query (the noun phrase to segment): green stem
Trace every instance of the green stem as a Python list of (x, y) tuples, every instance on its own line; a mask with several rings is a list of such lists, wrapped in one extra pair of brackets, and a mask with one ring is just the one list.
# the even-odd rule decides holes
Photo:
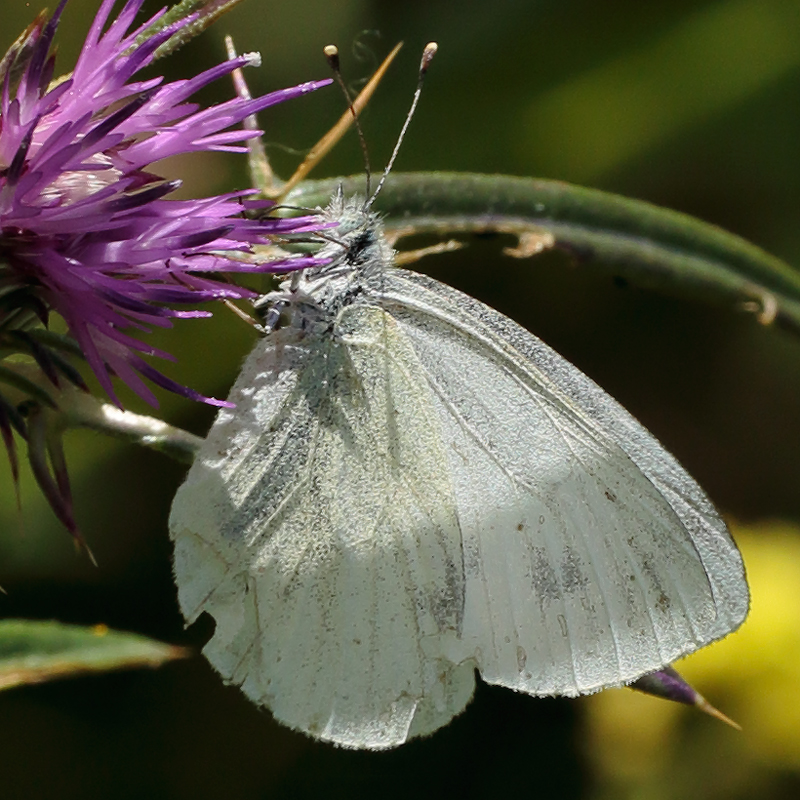
[[(775, 322), (800, 334), (800, 272), (732, 233), (684, 214), (641, 201), (556, 181), (506, 176), (439, 172), (435, 173), (393, 173), (375, 205), (385, 215), (387, 234), (396, 239), (415, 234), (451, 235), (455, 233), (501, 232), (513, 234), (521, 239), (516, 255), (531, 254), (552, 245), (568, 252), (583, 263), (590, 263), (641, 286), (709, 302), (734, 304), (756, 313), (763, 324)], [(324, 205), (341, 183), (345, 193), (364, 193), (363, 175), (305, 182), (291, 193), (285, 202), (302, 206)]]

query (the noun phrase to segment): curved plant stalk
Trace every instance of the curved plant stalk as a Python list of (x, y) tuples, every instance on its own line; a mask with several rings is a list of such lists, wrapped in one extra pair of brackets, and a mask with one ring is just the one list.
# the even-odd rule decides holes
[[(184, 463), (191, 463), (195, 453), (202, 442), (202, 438), (180, 428), (172, 426), (156, 417), (123, 410), (73, 385), (67, 385), (57, 391), (51, 386), (47, 387), (52, 405), (46, 409), (40, 407), (36, 409), (37, 413), (48, 413), (47, 423), (50, 435), (59, 439), (65, 430), (77, 428), (86, 428), (158, 451)], [(19, 379), (25, 380), (40, 391), (44, 391), (45, 382), (33, 366), (16, 364), (15, 373)]]
[(155, 417), (122, 410), (112, 404), (101, 400), (91, 395), (69, 388), (59, 397), (59, 406), (65, 428), (89, 428), (160, 452), (184, 463), (191, 463), (197, 450), (202, 442), (202, 438), (182, 429), (170, 425)]
[[(387, 233), (395, 241), (415, 234), (432, 234), (444, 237), (460, 233), (500, 232), (515, 235), (519, 244), (505, 253), (522, 258), (552, 247), (567, 251), (582, 263), (590, 263), (640, 286), (717, 304), (729, 304), (754, 313), (761, 324), (777, 323), (800, 334), (800, 272), (738, 236), (690, 216), (642, 201), (556, 181), (498, 175), (435, 172), (427, 173), (392, 173), (375, 205), (384, 214)], [(286, 203), (304, 207), (323, 206), (340, 184), (346, 193), (364, 193), (363, 175), (304, 182), (287, 196)]]
[[(777, 322), (800, 333), (800, 272), (735, 235), (691, 217), (641, 201), (559, 182), (497, 175), (450, 173), (393, 173), (376, 204), (384, 214), (387, 232), (394, 241), (417, 234), (451, 235), (455, 233), (501, 232), (516, 235), (520, 246), (505, 251), (520, 258), (554, 246), (643, 286), (718, 303), (733, 303), (757, 312), (761, 323)], [(63, 427), (89, 427), (157, 450), (189, 463), (201, 439), (155, 418), (118, 409), (70, 386), (58, 394), (58, 405)], [(357, 193), (364, 188), (363, 175), (303, 182), (288, 195), (286, 203), (304, 207), (323, 206), (341, 184), (346, 193)], [(15, 366), (16, 378), (38, 384), (35, 371)], [(52, 385), (39, 390), (52, 392)]]

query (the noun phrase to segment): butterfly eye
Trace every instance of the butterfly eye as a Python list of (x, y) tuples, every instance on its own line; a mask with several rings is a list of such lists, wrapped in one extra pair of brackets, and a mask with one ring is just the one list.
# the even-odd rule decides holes
[(280, 328), (290, 324), (290, 316), (288, 312), (291, 302), (287, 299), (275, 299), (268, 302), (257, 302), (254, 306), (254, 310), (257, 316), (261, 321), (261, 326), (264, 332), (268, 334)]

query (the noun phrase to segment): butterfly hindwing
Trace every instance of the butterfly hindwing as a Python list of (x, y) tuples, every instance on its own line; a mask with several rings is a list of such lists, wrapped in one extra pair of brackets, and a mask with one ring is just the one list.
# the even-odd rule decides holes
[[(190, 619), (205, 609), (217, 620), (217, 631), (203, 652), (222, 674), (289, 725), (347, 746), (378, 748), (401, 744), (409, 735), (439, 728), (466, 705), (474, 687), (473, 666), (448, 663), (438, 650), (442, 635), (457, 636), (464, 614), (464, 582), (461, 540), (447, 465), (427, 386), (407, 341), (384, 311), (358, 306), (341, 314), (341, 335), (309, 348), (278, 335), (257, 343), (231, 393), (237, 411), (221, 413), (173, 508), (176, 561), (183, 609)], [(203, 588), (196, 588), (210, 562), (203, 545), (213, 552), (223, 549), (228, 571), (216, 569)]]

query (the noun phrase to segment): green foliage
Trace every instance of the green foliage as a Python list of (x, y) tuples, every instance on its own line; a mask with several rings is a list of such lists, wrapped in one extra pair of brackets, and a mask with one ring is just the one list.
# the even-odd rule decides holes
[(159, 642), (136, 634), (110, 630), (104, 625), (85, 627), (54, 622), (23, 620), (2, 620), (0, 624), (0, 689), (9, 689), (20, 685), (37, 683), (87, 673), (143, 667), (156, 667), (167, 661), (187, 656), (187, 650)]

